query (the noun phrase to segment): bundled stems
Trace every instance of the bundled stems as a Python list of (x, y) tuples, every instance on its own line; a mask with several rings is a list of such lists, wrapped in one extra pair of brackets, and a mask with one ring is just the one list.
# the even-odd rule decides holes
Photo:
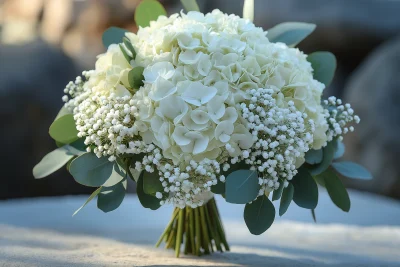
[(209, 202), (202, 206), (194, 209), (187, 207), (183, 209), (175, 208), (171, 219), (156, 245), (157, 248), (164, 240), (167, 249), (170, 248), (175, 250), (176, 257), (180, 256), (182, 245), (184, 254), (190, 254), (198, 256), (205, 254), (209, 254), (215, 251), (230, 251), (226, 239), (214, 197)]

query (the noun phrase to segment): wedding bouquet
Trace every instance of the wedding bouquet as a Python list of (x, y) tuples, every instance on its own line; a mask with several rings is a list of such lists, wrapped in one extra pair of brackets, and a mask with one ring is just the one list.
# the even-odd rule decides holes
[(254, 11), (252, 0), (245, 1), (244, 18), (225, 14), (218, 9), (206, 14), (200, 13), (194, 0), (182, 0), (187, 12), (168, 16), (160, 3), (154, 0), (143, 0), (135, 10), (135, 20), (139, 28), (136, 34), (113, 27), (104, 32), (103, 39), (107, 52), (98, 56), (94, 70), (85, 71), (65, 88), (64, 106), (50, 127), (49, 133), (59, 147), (44, 158), (32, 171), (36, 178), (43, 178), (65, 165), (78, 184), (97, 188), (81, 208), (97, 196), (97, 207), (106, 213), (116, 209), (124, 199), (128, 178), (136, 182), (138, 198), (143, 207), (156, 210), (163, 205), (175, 206), (172, 217), (157, 245), (164, 241), (167, 248), (174, 248), (178, 257), (183, 246), (183, 252), (198, 255), (229, 249), (214, 196), (220, 193), (228, 203), (244, 204), (244, 220), (251, 234), (259, 235), (266, 231), (274, 221), (275, 211), (272, 201), (280, 200), (279, 215), (283, 215), (293, 200), (298, 206), (311, 210), (313, 215), (318, 202), (318, 184), (326, 189), (333, 202), (344, 211), (350, 211), (350, 199), (337, 174), (355, 178), (371, 178), (370, 174), (362, 167), (354, 163), (336, 160), (344, 154), (343, 135), (355, 129), (349, 124), (361, 121), (349, 105), (334, 97), (321, 101), (323, 90), (332, 80), (336, 66), (335, 56), (328, 52), (318, 52), (307, 55), (294, 47), (314, 30), (315, 25), (304, 23), (283, 23), (267, 31), (251, 23)]

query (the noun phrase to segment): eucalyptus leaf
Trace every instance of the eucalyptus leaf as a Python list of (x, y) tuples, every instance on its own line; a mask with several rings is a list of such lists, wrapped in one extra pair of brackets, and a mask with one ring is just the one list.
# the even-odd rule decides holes
[(246, 0), (244, 1), (243, 12), (243, 18), (245, 19), (249, 19), (251, 21), (255, 20), (254, 19), (254, 0)]
[(114, 167), (114, 163), (109, 161), (107, 157), (97, 158), (96, 154), (90, 153), (86, 153), (74, 159), (71, 163), (70, 170), (71, 174), (77, 182), (83, 185), (88, 186), (95, 187), (102, 186), (110, 177), (115, 172)]
[(316, 26), (315, 24), (304, 23), (300, 22), (286, 22), (277, 25), (267, 31), (267, 36), (270, 41), (275, 43), (280, 42), (287, 44), (289, 46), (294, 47), (309, 35), (315, 30)]
[(122, 203), (126, 193), (127, 182), (128, 181), (124, 180), (111, 187), (102, 187), (101, 192), (98, 194), (97, 207), (104, 212), (109, 212), (114, 210), (118, 208), (121, 204)]
[(313, 208), (311, 211), (312, 217), (315, 223), (317, 223), (317, 221), (315, 211)]
[(292, 184), (290, 182), (288, 185), (283, 191), (280, 203), (279, 214), (281, 216), (285, 214), (293, 198), (294, 192), (294, 188)]
[(105, 187), (111, 187), (121, 182), (126, 176), (126, 174), (124, 168), (119, 165), (118, 163), (114, 162), (113, 165), (112, 173), (103, 185)]
[(333, 142), (329, 142), (326, 146), (322, 148), (323, 154), (323, 158), (321, 162), (317, 165), (315, 165), (308, 169), (313, 176), (320, 174), (326, 170), (330, 165), (332, 162), (334, 155), (334, 146)]
[(212, 185), (211, 188), (211, 192), (213, 192), (215, 194), (224, 194), (225, 192), (225, 183), (224, 183), (220, 181), (217, 181), (219, 182), (215, 185)]
[(294, 187), (294, 191), (293, 200), (297, 205), (303, 208), (310, 209), (315, 209), (318, 203), (318, 187), (315, 181), (307, 169), (303, 167), (300, 167), (297, 174), (291, 181)]
[(230, 203), (239, 204), (245, 204), (249, 202), (254, 200), (258, 195), (260, 187), (258, 183), (258, 176), (256, 171), (246, 170), (238, 170), (233, 172), (226, 177), (225, 185), (226, 193), (225, 191), (226, 197), (226, 201)]
[(129, 177), (135, 182), (137, 182), (141, 173), (142, 172), (140, 172), (133, 168), (129, 168), (128, 171)]
[(115, 27), (109, 27), (103, 34), (102, 39), (104, 47), (107, 48), (112, 44), (118, 44), (123, 42), (123, 38), (125, 37), (126, 32), (129, 32), (126, 30), (121, 28)]
[(43, 178), (53, 173), (62, 167), (70, 161), (73, 157), (77, 155), (76, 152), (80, 153), (74, 148), (68, 145), (64, 145), (63, 147), (58, 148), (44, 156), (42, 160), (33, 168), (33, 176), (37, 179)]
[(323, 150), (321, 149), (316, 150), (312, 149), (310, 149), (305, 155), (305, 160), (307, 163), (312, 165), (321, 163), (323, 158)]
[(72, 112), (64, 106), (63, 106), (58, 113), (55, 119), (56, 120), (61, 117), (68, 114), (72, 114)]
[(143, 179), (145, 171), (142, 171), (138, 179), (137, 184), (137, 192), (138, 198), (143, 207), (148, 208), (153, 210), (157, 210), (161, 205), (160, 204), (160, 199), (159, 199), (154, 196), (146, 194), (143, 189)]
[(100, 187), (94, 191), (89, 197), (85, 203), (77, 210), (74, 212), (72, 216), (74, 216), (82, 209), (95, 197), (99, 194), (102, 189), (102, 187)]
[(136, 8), (134, 18), (137, 25), (138, 26), (142, 27), (146, 27), (150, 25), (150, 21), (155, 21), (158, 17), (164, 15), (166, 17), (167, 13), (165, 9), (161, 3), (155, 0), (143, 0)]
[(200, 9), (198, 5), (196, 0), (181, 0), (181, 2), (184, 7), (184, 8), (187, 12), (192, 11), (196, 11), (200, 12)]
[(311, 64), (314, 71), (313, 73), (314, 79), (318, 80), (319, 82), (323, 83), (327, 86), (329, 86), (333, 79), (337, 65), (336, 58), (331, 52), (321, 51), (317, 52), (315, 52), (308, 55), (307, 59)]
[(336, 162), (332, 163), (332, 166), (337, 172), (346, 177), (360, 179), (369, 180), (373, 178), (372, 175), (367, 169), (360, 165), (352, 162), (346, 161), (342, 161), (340, 162)]
[(247, 226), (250, 232), (255, 235), (259, 235), (265, 232), (272, 224), (275, 218), (275, 209), (272, 203), (267, 196), (264, 195), (259, 197), (254, 201), (250, 204), (246, 204), (244, 211), (244, 219)]
[(335, 205), (347, 213), (350, 209), (350, 205), (351, 205), (349, 196), (347, 191), (343, 184), (339, 178), (336, 174), (336, 173), (331, 170), (328, 169), (324, 174), (324, 179), (326, 188), (331, 199)]
[(78, 140), (78, 131), (76, 128), (75, 122), (72, 114), (67, 114), (65, 115), (60, 117), (54, 121), (51, 125), (49, 129), (49, 133), (52, 138), (57, 141), (66, 144), (68, 144)]
[(133, 68), (128, 74), (128, 78), (129, 84), (133, 89), (137, 89), (141, 87), (143, 84), (144, 77), (143, 74), (144, 68), (140, 66)]
[(129, 64), (132, 59), (128, 54), (122, 44), (119, 44), (120, 49), (124, 57)]
[(345, 146), (342, 141), (337, 140), (335, 143), (335, 148), (334, 159), (338, 159), (342, 157), (344, 155), (345, 151)]
[(282, 195), (284, 187), (284, 183), (285, 182), (281, 181), (280, 182), (279, 188), (273, 191), (273, 195), (272, 200), (274, 201), (280, 199)]
[(136, 52), (132, 44), (128, 38), (126, 37), (124, 37), (123, 40), (123, 42), (132, 55), (132, 58), (135, 59), (136, 57)]
[(143, 189), (145, 193), (150, 195), (154, 195), (158, 192), (162, 192), (165, 190), (164, 189), (160, 180), (159, 181), (160, 177), (158, 173), (159, 172), (154, 171), (156, 172), (150, 173), (145, 171), (143, 177)]

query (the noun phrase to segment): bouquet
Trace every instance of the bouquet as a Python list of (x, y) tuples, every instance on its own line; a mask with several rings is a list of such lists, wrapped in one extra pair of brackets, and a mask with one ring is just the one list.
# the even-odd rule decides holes
[(182, 250), (185, 254), (201, 255), (230, 249), (213, 194), (220, 194), (229, 203), (244, 204), (244, 220), (250, 232), (255, 235), (262, 234), (273, 224), (276, 212), (272, 201), (280, 201), (278, 214), (282, 216), (287, 210), (292, 201), (300, 207), (311, 210), (313, 215), (318, 202), (318, 184), (326, 189), (335, 205), (347, 212), (350, 208), (349, 196), (338, 175), (367, 179), (371, 178), (369, 172), (355, 163), (336, 160), (344, 154), (343, 135), (354, 130), (352, 123), (359, 123), (360, 119), (349, 105), (334, 97), (321, 100), (323, 90), (332, 80), (336, 66), (335, 56), (328, 52), (317, 52), (307, 55), (294, 47), (315, 29), (313, 24), (291, 22), (280, 24), (267, 31), (253, 25), (254, 3), (250, 0), (245, 1), (243, 18), (216, 10), (206, 14), (200, 13), (194, 0), (182, 0), (186, 11), (168, 16), (160, 3), (154, 0), (144, 0), (136, 7), (135, 20), (139, 28), (136, 34), (113, 26), (104, 33), (103, 42), (108, 51), (98, 56), (94, 70), (85, 71), (64, 89), (64, 105), (49, 130), (49, 134), (56, 142), (58, 148), (44, 157), (32, 171), (36, 178), (45, 177), (65, 165), (76, 181), (82, 185), (97, 188), (81, 208), (97, 196), (97, 207), (106, 213), (116, 209), (124, 199), (128, 178), (136, 182), (138, 199), (144, 208), (156, 210), (164, 204), (175, 207), (171, 219), (156, 246), (164, 242), (167, 248), (174, 249), (178, 258)]

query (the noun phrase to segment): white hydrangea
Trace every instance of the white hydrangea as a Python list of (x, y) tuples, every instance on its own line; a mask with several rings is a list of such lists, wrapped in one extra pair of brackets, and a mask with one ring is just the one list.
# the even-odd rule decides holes
[[(227, 171), (231, 165), (243, 161), (259, 171), (261, 188), (259, 194), (276, 189), (282, 181), (285, 185), (296, 173), (296, 169), (304, 162), (304, 155), (310, 148), (319, 149), (334, 137), (331, 128), (345, 130), (342, 121), (348, 122), (349, 118), (335, 117), (321, 105), (321, 96), (325, 86), (313, 78), (313, 70), (304, 53), (281, 43), (270, 43), (264, 31), (249, 21), (234, 15), (227, 15), (217, 9), (205, 15), (198, 12), (175, 14), (169, 17), (161, 16), (148, 27), (138, 29), (137, 34), (126, 33), (137, 54), (135, 60), (127, 61), (118, 45), (111, 45), (106, 52), (98, 57), (95, 70), (84, 73), (85, 81), (79, 78), (64, 90), (71, 97), (65, 96), (66, 107), (73, 111), (80, 137), (84, 137), (89, 151), (93, 151), (98, 157), (107, 156), (111, 161), (122, 155), (144, 153), (144, 158), (133, 165), (136, 171), (158, 172), (165, 192), (155, 193), (161, 204), (171, 203), (178, 207), (203, 205), (212, 195), (209, 189), (219, 181), (226, 181), (222, 171)], [(144, 84), (136, 91), (129, 86), (128, 71), (137, 66), (143, 67)], [(334, 117), (339, 121), (327, 120)]]

